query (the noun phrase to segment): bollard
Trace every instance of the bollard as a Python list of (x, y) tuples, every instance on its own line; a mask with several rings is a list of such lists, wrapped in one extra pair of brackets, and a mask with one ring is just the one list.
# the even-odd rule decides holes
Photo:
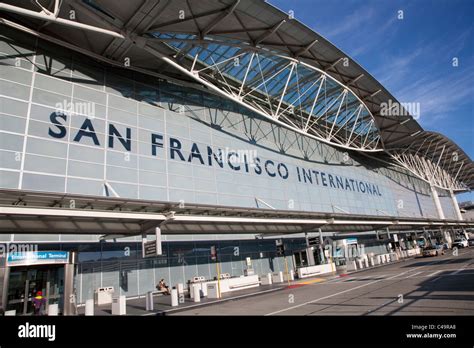
[(152, 291), (148, 291), (146, 295), (146, 311), (153, 311), (154, 307), (153, 298), (153, 293)]
[(217, 281), (213, 282), (209, 282), (207, 285), (207, 290), (208, 296), (206, 296), (210, 299), (215, 299), (220, 298), (219, 294)]
[(264, 285), (271, 285), (272, 283), (272, 275), (271, 273), (267, 273), (267, 274), (261, 276), (261, 284)]
[(174, 288), (171, 291), (171, 306), (173, 307), (178, 306), (178, 290)]
[(87, 299), (85, 305), (85, 315), (88, 316), (94, 316), (94, 300), (92, 299)]
[(280, 283), (284, 282), (283, 272), (281, 270), (280, 272), (274, 273), (273, 276), (273, 283)]
[(200, 288), (198, 284), (194, 284), (193, 287), (193, 294), (194, 302), (200, 302)]
[(364, 258), (365, 268), (369, 268), (369, 262), (367, 258)]
[(290, 281), (294, 281), (294, 271), (292, 270), (291, 269), (289, 274), (290, 278)]
[(178, 283), (177, 285), (176, 283), (176, 288), (178, 292), (178, 296), (184, 294), (184, 287), (182, 283)]
[(48, 307), (48, 316), (58, 316), (58, 304), (50, 304)]
[(372, 267), (376, 265), (375, 264), (374, 257), (370, 257), (370, 263)]
[(207, 283), (203, 282), (205, 283), (201, 283), (201, 297), (207, 297)]
[(112, 315), (126, 315), (126, 297), (123, 295), (121, 295), (121, 296), (113, 298), (112, 301)]

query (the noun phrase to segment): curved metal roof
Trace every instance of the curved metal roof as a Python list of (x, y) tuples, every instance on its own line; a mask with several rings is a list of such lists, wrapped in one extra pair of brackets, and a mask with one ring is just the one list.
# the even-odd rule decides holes
[[(413, 162), (400, 160), (407, 152), (406, 147), (413, 149), (418, 143), (427, 160), (439, 165), (437, 154), (422, 141), (429, 138), (458, 156), (463, 166), (460, 174), (456, 175), (460, 165), (441, 167), (456, 185), (445, 186), (425, 174), (417, 175), (439, 187), (460, 190), (473, 188), (474, 165), (469, 157), (455, 143), (444, 137), (434, 137), (433, 133), (427, 132), (402, 108), (388, 116), (381, 115), (382, 105), (398, 102), (384, 87), (355, 61), (324, 38), (297, 20), (264, 1), (246, 0), (173, 0), (130, 2), (119, 2), (112, 0), (55, 0), (49, 8), (27, 0), (9, 0), (0, 5), (3, 24), (9, 25), (113, 64), (122, 66), (126, 57), (131, 63), (129, 68), (156, 75), (205, 86), (215, 93), (223, 94), (237, 102), (284, 125), (336, 146), (361, 151), (386, 151), (392, 156), (393, 161), (415, 172)], [(240, 54), (242, 67), (238, 69), (227, 62)], [(267, 68), (259, 67), (263, 62), (268, 62)], [(279, 78), (267, 79), (277, 73)], [(315, 110), (312, 101), (320, 108)], [(322, 90), (326, 98), (320, 98)], [(274, 93), (267, 90), (273, 88)]]

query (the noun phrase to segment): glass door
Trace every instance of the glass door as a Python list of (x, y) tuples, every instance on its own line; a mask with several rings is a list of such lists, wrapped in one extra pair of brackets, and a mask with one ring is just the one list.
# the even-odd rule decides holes
[(51, 304), (57, 304), (62, 310), (64, 286), (64, 266), (28, 266), (26, 267), (12, 267), (10, 270), (9, 283), (7, 297), (7, 310), (16, 310), (16, 315), (32, 315), (34, 311), (32, 300), (41, 291), (43, 297), (46, 298), (46, 307), (43, 312), (47, 313), (47, 307)]
[(304, 267), (308, 266), (307, 254), (305, 250), (301, 251), (294, 252), (296, 268), (297, 267)]

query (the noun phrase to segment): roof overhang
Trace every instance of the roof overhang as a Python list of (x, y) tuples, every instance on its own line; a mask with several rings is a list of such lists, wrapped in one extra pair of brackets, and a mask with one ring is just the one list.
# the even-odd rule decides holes
[(474, 227), (474, 222), (464, 221), (401, 217), (360, 215), (329, 213), (315, 213), (252, 208), (241, 208), (222, 206), (174, 203), (89, 196), (12, 190), (0, 190), (0, 233), (64, 234), (140, 235), (152, 232), (154, 228), (160, 226), (163, 234), (291, 234), (316, 231), (320, 228), (324, 232), (352, 233), (387, 229), (400, 232), (418, 230), (425, 228), (465, 228)]

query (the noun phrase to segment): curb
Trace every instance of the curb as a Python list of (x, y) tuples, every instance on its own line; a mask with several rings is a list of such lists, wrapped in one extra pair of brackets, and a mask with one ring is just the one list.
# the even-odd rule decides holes
[(219, 299), (215, 301), (202, 303), (198, 303), (184, 307), (166, 310), (160, 312), (156, 312), (139, 315), (142, 316), (150, 316), (154, 315), (163, 316), (167, 315), (167, 313), (175, 313), (185, 311), (193, 308), (197, 308), (210, 306), (234, 300), (242, 299), (247, 297), (256, 296), (282, 290), (286, 287), (277, 287), (279, 288), (270, 289), (253, 293), (236, 296), (222, 299)]
[[(175, 313), (185, 311), (193, 308), (197, 308), (210, 306), (234, 300), (242, 299), (247, 297), (256, 296), (268, 293), (273, 292), (290, 289), (293, 289), (314, 284), (302, 284), (294, 283), (296, 284), (287, 285), (254, 293), (247, 294), (228, 298), (220, 299), (215, 301), (203, 303), (198, 303), (186, 307), (171, 309), (159, 312), (143, 314), (140, 316), (153, 316), (151, 315), (164, 316), (168, 313)], [(417, 257), (406, 258), (398, 261), (392, 262), (371, 267), (346, 273), (335, 275), (327, 278), (323, 281), (329, 281), (340, 278), (349, 276), (355, 273), (371, 270), (377, 268), (391, 265), (408, 261)], [(311, 277), (307, 278), (311, 280)]]

